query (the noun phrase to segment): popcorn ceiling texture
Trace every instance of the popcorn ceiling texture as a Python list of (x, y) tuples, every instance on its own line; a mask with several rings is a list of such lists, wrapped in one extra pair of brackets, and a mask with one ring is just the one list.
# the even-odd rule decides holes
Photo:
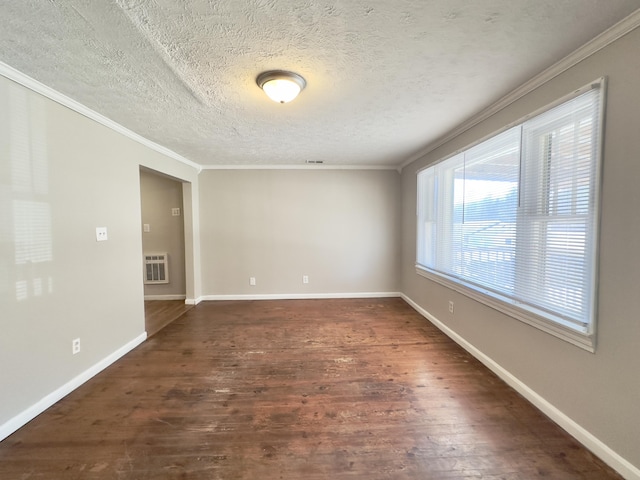
[[(639, 0), (485, 0), (477, 3), (466, 0), (76, 0), (3, 0), (0, 4), (0, 60), (136, 132), (202, 165), (234, 165), (303, 164), (309, 160), (341, 165), (398, 165), (451, 129), (568, 54), (638, 8)], [(307, 89), (291, 104), (280, 105), (269, 100), (254, 82), (257, 74), (270, 68), (296, 71), (307, 79)]]

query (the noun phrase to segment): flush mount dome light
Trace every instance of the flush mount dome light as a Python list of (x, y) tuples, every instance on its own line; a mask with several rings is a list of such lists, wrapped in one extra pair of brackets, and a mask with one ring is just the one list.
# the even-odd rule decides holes
[(286, 103), (291, 101), (296, 98), (301, 91), (305, 88), (306, 82), (302, 76), (292, 72), (277, 70), (272, 71), (267, 71), (262, 73), (257, 77), (256, 82), (271, 99), (279, 103)]

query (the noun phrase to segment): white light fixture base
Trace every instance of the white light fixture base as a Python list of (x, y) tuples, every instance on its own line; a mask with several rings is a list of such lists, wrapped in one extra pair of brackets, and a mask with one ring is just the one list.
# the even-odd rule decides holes
[(298, 95), (306, 86), (306, 82), (303, 77), (293, 72), (277, 70), (263, 72), (257, 77), (256, 82), (271, 99), (278, 103), (287, 103), (295, 99)]

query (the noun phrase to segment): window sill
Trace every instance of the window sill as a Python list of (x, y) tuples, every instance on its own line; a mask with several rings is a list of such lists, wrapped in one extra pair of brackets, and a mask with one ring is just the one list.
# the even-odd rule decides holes
[(440, 284), (509, 316), (590, 352), (595, 353), (595, 337), (592, 333), (584, 332), (566, 324), (545, 317), (511, 303), (504, 301), (489, 293), (469, 284), (462, 283), (456, 279), (450, 278), (429, 270), (416, 264), (416, 274)]

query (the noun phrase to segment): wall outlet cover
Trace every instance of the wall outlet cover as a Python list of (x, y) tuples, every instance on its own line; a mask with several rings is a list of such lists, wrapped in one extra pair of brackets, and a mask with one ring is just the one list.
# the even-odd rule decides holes
[(101, 242), (99, 241), (104, 241), (108, 240), (107, 227), (96, 227), (96, 241)]

